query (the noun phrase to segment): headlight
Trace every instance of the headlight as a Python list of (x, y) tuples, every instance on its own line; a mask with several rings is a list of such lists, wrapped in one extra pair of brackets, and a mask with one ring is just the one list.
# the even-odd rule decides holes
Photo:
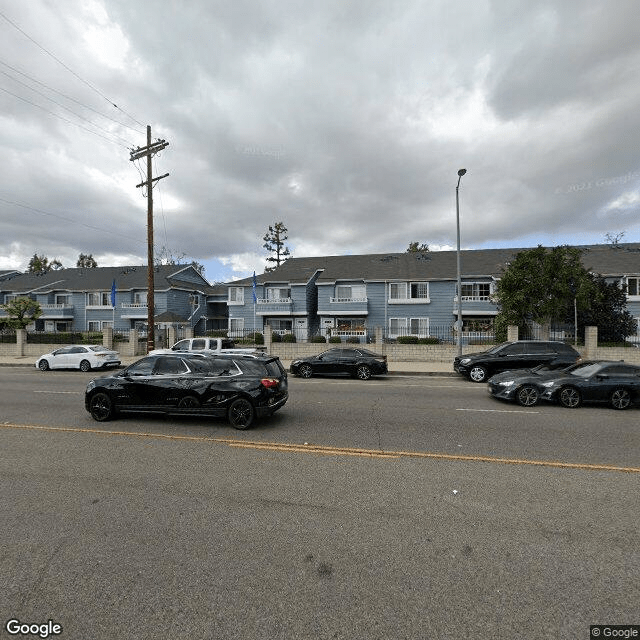
[(88, 384), (86, 388), (86, 392), (90, 392), (96, 386), (94, 380), (91, 380)]
[(499, 385), (504, 386), (509, 386), (513, 385), (515, 381), (513, 380), (506, 380), (508, 381), (504, 381), (498, 382)]
[(460, 362), (460, 364), (465, 365), (471, 362), (471, 359), (469, 358), (463, 358)]
[(553, 386), (557, 383), (554, 381), (549, 381), (541, 383), (541, 386), (548, 388)]

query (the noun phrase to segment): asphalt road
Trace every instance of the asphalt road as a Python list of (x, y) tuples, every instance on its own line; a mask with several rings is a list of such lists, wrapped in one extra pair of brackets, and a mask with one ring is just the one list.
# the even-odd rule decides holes
[(93, 422), (83, 407), (83, 389), (91, 374), (6, 368), (0, 370), (0, 616), (4, 638), (6, 621), (61, 624), (60, 638), (315, 638), (589, 638), (589, 624), (639, 624), (640, 411), (585, 408), (573, 411), (545, 405), (526, 410), (491, 400), (485, 387), (454, 378), (392, 377), (364, 382), (349, 380), (290, 380), (291, 400), (281, 412), (247, 432), (236, 432), (223, 421), (126, 418), (103, 424)]

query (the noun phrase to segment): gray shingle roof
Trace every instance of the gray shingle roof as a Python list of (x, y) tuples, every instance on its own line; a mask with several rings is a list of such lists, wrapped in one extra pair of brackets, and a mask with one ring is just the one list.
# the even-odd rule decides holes
[[(363, 279), (367, 281), (402, 280), (454, 280), (457, 274), (456, 251), (440, 251), (421, 253), (398, 253), (291, 258), (272, 272), (256, 275), (259, 284), (284, 282), (294, 284), (306, 283), (318, 270), (322, 270), (317, 283), (330, 283), (339, 280), (354, 280)], [(588, 270), (607, 276), (617, 276), (640, 273), (640, 243), (625, 243), (616, 247), (609, 245), (588, 245), (577, 247), (583, 250), (583, 264)], [(526, 248), (461, 250), (461, 271), (464, 278), (486, 276), (500, 277), (509, 261), (518, 253)], [(246, 278), (227, 285), (250, 286), (253, 278)]]
[[(0, 283), (0, 290), (18, 293), (57, 291), (109, 291), (115, 279), (117, 291), (146, 289), (148, 282), (147, 266), (138, 266), (83, 268), (70, 268), (50, 271), (44, 274), (35, 274), (23, 273), (9, 277)], [(211, 286), (203, 277), (202, 283), (196, 284), (185, 279), (183, 272), (188, 269), (192, 275), (192, 268), (187, 265), (160, 265), (155, 268), (154, 279), (155, 291), (163, 291), (174, 287), (200, 291), (208, 295), (216, 292), (216, 288)]]

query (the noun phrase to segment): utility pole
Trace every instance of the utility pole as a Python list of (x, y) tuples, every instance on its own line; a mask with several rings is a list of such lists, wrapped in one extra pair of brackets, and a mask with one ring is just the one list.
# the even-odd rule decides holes
[(147, 302), (148, 309), (147, 320), (148, 327), (147, 346), (147, 353), (155, 347), (154, 324), (154, 250), (153, 227), (153, 184), (170, 174), (168, 173), (153, 179), (152, 175), (152, 164), (151, 159), (154, 154), (164, 149), (169, 143), (164, 140), (158, 140), (152, 144), (151, 139), (151, 128), (148, 124), (147, 129), (147, 147), (139, 147), (131, 152), (130, 160), (134, 161), (143, 157), (147, 157), (147, 180), (137, 185), (136, 189), (147, 185), (147, 199), (148, 203), (147, 220), (148, 285)]

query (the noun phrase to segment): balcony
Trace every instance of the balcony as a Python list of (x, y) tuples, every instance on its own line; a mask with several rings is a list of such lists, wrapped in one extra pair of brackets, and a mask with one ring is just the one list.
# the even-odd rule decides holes
[(293, 302), (291, 298), (281, 298), (279, 299), (257, 299), (256, 304), (256, 315), (290, 315), (293, 307)]
[(345, 298), (331, 297), (326, 301), (319, 301), (318, 310), (318, 315), (355, 315), (368, 315), (368, 298)]
[(120, 307), (121, 311), (121, 318), (140, 319), (146, 319), (148, 316), (148, 307), (147, 303), (121, 303)]
[[(487, 314), (492, 315), (497, 314), (497, 307), (491, 300), (490, 296), (481, 295), (477, 296), (462, 296), (462, 312), (468, 314)], [(453, 312), (455, 316), (458, 312), (458, 297), (456, 296), (453, 301)]]
[(71, 304), (61, 303), (63, 304), (39, 304), (42, 311), (42, 319), (66, 318), (64, 319), (74, 318), (74, 306)]

